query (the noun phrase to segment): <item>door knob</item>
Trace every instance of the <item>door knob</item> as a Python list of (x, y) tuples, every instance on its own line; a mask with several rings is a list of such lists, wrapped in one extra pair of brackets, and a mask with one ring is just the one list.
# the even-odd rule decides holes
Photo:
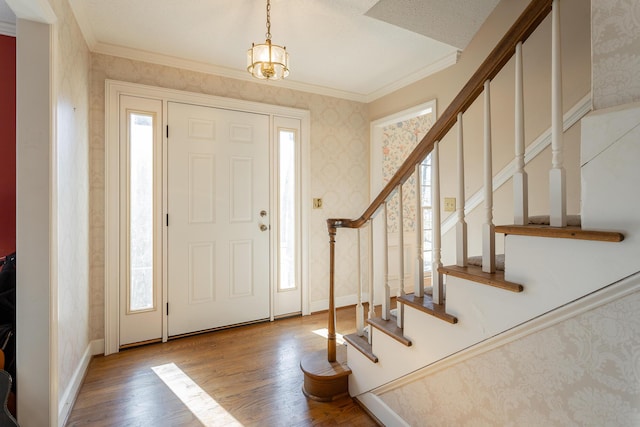
[(261, 210), (259, 214), (261, 217), (265, 217), (267, 214), (268, 213), (264, 210)]
[(264, 231), (268, 230), (268, 226), (264, 224), (260, 224), (259, 226), (260, 230), (264, 232)]

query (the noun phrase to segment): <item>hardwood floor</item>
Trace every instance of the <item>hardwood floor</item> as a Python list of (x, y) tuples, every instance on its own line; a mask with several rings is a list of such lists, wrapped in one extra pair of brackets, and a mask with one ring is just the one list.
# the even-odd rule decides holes
[[(307, 352), (326, 348), (326, 340), (312, 331), (326, 328), (326, 313), (322, 313), (224, 330), (126, 350), (114, 355), (94, 357), (66, 426), (282, 426), (377, 426), (376, 422), (349, 397), (329, 403), (321, 403), (306, 399), (301, 390), (303, 375), (299, 367), (300, 358)], [(355, 332), (355, 312), (353, 308), (338, 309), (337, 329), (340, 334)]]

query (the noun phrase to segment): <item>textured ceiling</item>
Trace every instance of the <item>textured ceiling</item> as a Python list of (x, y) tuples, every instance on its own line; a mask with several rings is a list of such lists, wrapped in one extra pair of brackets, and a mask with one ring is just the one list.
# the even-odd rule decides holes
[[(290, 56), (291, 74), (285, 81), (272, 83), (281, 86), (365, 101), (374, 99), (455, 63), (460, 49), (465, 47), (496, 4), (497, 0), (271, 0), (272, 42), (286, 46)], [(241, 79), (252, 79), (246, 71), (246, 52), (252, 42), (261, 43), (265, 40), (266, 0), (69, 0), (89, 47), (92, 51), (208, 72)], [(0, 21), (3, 8), (5, 0), (0, 0)]]
[(466, 47), (482, 24), (500, 0), (381, 0), (367, 12), (368, 16), (396, 25), (448, 44), (462, 50)]

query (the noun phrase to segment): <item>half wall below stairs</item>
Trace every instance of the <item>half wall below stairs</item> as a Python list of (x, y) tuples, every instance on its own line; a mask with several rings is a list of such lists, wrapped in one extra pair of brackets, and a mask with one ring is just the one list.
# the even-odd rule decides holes
[(633, 426), (640, 425), (639, 381), (640, 373), (637, 363), (640, 358), (640, 272), (614, 285), (455, 356), (359, 397), (363, 404), (386, 425), (434, 426), (469, 425), (529, 425), (552, 426), (597, 425)]

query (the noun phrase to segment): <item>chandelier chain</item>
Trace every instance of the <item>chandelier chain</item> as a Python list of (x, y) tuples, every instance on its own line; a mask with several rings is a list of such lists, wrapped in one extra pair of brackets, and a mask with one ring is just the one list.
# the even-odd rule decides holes
[(266, 26), (267, 30), (266, 37), (267, 40), (271, 40), (271, 35), (270, 30), (271, 26), (270, 19), (270, 8), (271, 10), (270, 0), (267, 0), (266, 12), (267, 16)]
[(271, 4), (270, 0), (266, 0), (266, 42), (257, 44), (252, 42), (251, 48), (247, 50), (247, 71), (257, 78), (267, 80), (281, 80), (289, 75), (289, 55), (286, 50), (286, 47), (271, 44), (271, 22), (270, 18)]

